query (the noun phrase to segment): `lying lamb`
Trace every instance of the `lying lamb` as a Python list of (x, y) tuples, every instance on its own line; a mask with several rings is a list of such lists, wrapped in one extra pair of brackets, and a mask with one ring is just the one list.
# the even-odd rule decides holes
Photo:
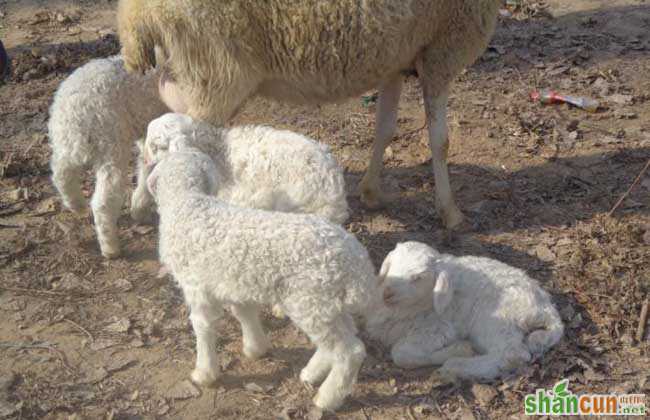
[(472, 256), (458, 257), (438, 253), (435, 249), (418, 242), (400, 243), (386, 258), (380, 270), (383, 292), (383, 302), (372, 307), (367, 316), (366, 327), (369, 335), (390, 347), (393, 361), (400, 367), (412, 368), (430, 365), (442, 365), (441, 372), (447, 376), (477, 380), (491, 380), (508, 372), (540, 355), (558, 342), (563, 334), (563, 324), (547, 293), (522, 271), (492, 259)]
[[(143, 71), (157, 64), (169, 70), (170, 77), (162, 84), (161, 95), (172, 109), (221, 126), (231, 118), (248, 98), (259, 95), (287, 102), (316, 104), (341, 100), (359, 95), (370, 89), (379, 88), (375, 142), (368, 170), (361, 183), (362, 201), (371, 208), (383, 204), (379, 180), (384, 152), (395, 132), (404, 71), (416, 69), (422, 85), (436, 188), (436, 205), (445, 224), (452, 229), (461, 223), (462, 215), (455, 202), (450, 184), (447, 164), (448, 132), (446, 118), (450, 84), (459, 73), (483, 53), (496, 26), (497, 12), (504, 0), (391, 0), (315, 1), (309, 0), (252, 2), (241, 0), (224, 2), (160, 0), (120, 0), (118, 7), (118, 31), (127, 68), (132, 71)], [(157, 61), (156, 46), (161, 47), (162, 55), (170, 58), (164, 62)]]
[[(155, 164), (171, 152), (191, 148), (196, 148), (209, 155), (217, 164), (220, 186), (217, 197), (230, 204), (245, 207), (286, 212), (315, 214), (340, 225), (349, 217), (343, 173), (328, 147), (320, 144), (309, 138), (289, 131), (260, 126), (247, 126), (224, 129), (214, 127), (181, 114), (167, 114), (149, 123), (144, 150), (144, 158), (148, 165)], [(137, 188), (137, 194), (146, 194), (146, 188)], [(145, 197), (137, 201), (146, 201)]]
[(352, 315), (365, 310), (371, 302), (371, 294), (378, 288), (373, 266), (365, 249), (354, 237), (339, 226), (312, 215), (275, 212), (231, 206), (213, 196), (220, 189), (219, 171), (212, 160), (204, 153), (185, 151), (171, 154), (156, 165), (148, 179), (148, 187), (156, 202), (160, 216), (160, 258), (182, 288), (191, 312), (190, 318), (197, 338), (197, 363), (191, 379), (200, 384), (211, 384), (219, 374), (215, 345), (217, 321), (224, 305), (231, 305), (242, 327), (244, 354), (257, 358), (268, 350), (269, 344), (259, 320), (259, 305), (278, 305), (297, 326), (304, 331), (317, 346), (316, 352), (300, 375), (301, 380), (313, 384), (325, 378), (314, 400), (321, 409), (336, 410), (350, 392), (365, 356), (365, 347), (357, 337)]
[[(51, 160), (52, 178), (65, 206), (75, 212), (81, 212), (85, 207), (85, 199), (82, 193), (82, 182), (85, 169), (92, 169), (97, 177), (91, 204), (98, 240), (102, 254), (110, 259), (120, 254), (117, 222), (125, 199), (128, 181), (128, 165), (135, 140), (142, 137), (149, 121), (166, 112), (167, 108), (158, 97), (158, 80), (155, 72), (142, 76), (126, 74), (122, 58), (115, 56), (110, 58), (93, 60), (73, 72), (60, 86), (55, 94), (48, 126), (50, 143), (53, 152)], [(137, 201), (136, 197), (147, 198), (142, 194), (133, 194), (131, 213), (135, 220), (142, 221), (147, 218), (150, 203)], [(139, 168), (141, 177), (144, 168)]]

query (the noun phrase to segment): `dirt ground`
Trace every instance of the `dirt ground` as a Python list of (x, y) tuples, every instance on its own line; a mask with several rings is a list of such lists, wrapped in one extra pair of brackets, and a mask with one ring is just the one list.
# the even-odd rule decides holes
[[(251, 101), (233, 123), (263, 123), (304, 133), (330, 145), (346, 171), (352, 215), (347, 226), (369, 249), (377, 266), (398, 241), (421, 240), (450, 253), (486, 255), (527, 270), (551, 293), (567, 325), (565, 339), (544, 357), (511, 377), (490, 384), (445, 384), (435, 374), (435, 369), (402, 370), (392, 366), (384, 350), (371, 342), (354, 394), (334, 419), (523, 418), (523, 395), (569, 377), (572, 392), (649, 392), (650, 384), (648, 333), (639, 343), (635, 338), (641, 305), (650, 290), (650, 173), (645, 174), (611, 217), (607, 213), (632, 184), (650, 157), (650, 5), (642, 0), (550, 0), (545, 3), (529, 1), (511, 17), (503, 17), (491, 46), (481, 59), (456, 80), (450, 105), (451, 177), (456, 196), (472, 227), (468, 233), (447, 235), (433, 207), (434, 184), (417, 79), (408, 79), (400, 109), (399, 133), (387, 152), (383, 182), (394, 201), (382, 212), (362, 208), (356, 187), (370, 155), (374, 118), (372, 101), (356, 98), (344, 104), (299, 108), (258, 100)], [(155, 228), (135, 225), (125, 212), (120, 222), (126, 257), (108, 262), (100, 256), (90, 221), (63, 210), (48, 177), (47, 111), (55, 88), (72, 71), (92, 58), (118, 52), (114, 21), (115, 0), (0, 0), (0, 37), (13, 58), (14, 72), (10, 82), (0, 88), (0, 417), (31, 419), (223, 418), (280, 419), (320, 418), (311, 408), (312, 393), (296, 377), (313, 351), (305, 336), (286, 321), (265, 317), (275, 345), (270, 357), (251, 362), (241, 356), (239, 330), (231, 318), (223, 319), (219, 343), (224, 374), (216, 389), (197, 389), (187, 380), (195, 359), (194, 342), (182, 296), (167, 277), (158, 277)], [(530, 101), (529, 93), (538, 87), (597, 98), (603, 106), (594, 114), (562, 105), (545, 107)], [(90, 177), (85, 189), (93, 191)]]

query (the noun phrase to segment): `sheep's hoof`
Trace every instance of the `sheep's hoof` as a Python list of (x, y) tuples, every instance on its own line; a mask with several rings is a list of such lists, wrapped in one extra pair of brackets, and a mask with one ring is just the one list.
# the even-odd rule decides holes
[(111, 248), (101, 250), (103, 256), (108, 259), (114, 259), (118, 258), (121, 254), (119, 247), (109, 247)]
[(194, 369), (190, 377), (193, 382), (198, 385), (204, 387), (208, 387), (213, 386), (216, 382), (218, 375), (205, 370)]
[(132, 209), (130, 213), (131, 217), (136, 223), (146, 225), (151, 225), (155, 224), (155, 212), (150, 209)]
[(267, 340), (267, 342), (253, 346), (243, 346), (243, 352), (246, 357), (250, 359), (255, 360), (260, 358), (267, 354), (271, 348), (271, 344)]
[(464, 223), (465, 219), (463, 214), (458, 208), (454, 206), (451, 210), (447, 211), (442, 210), (440, 211), (441, 217), (446, 228), (450, 230), (458, 231), (462, 231), (467, 228), (471, 227), (468, 223)]
[(372, 189), (361, 186), (361, 191), (360, 198), (365, 207), (373, 210), (377, 210), (385, 208), (389, 200), (380, 190)]

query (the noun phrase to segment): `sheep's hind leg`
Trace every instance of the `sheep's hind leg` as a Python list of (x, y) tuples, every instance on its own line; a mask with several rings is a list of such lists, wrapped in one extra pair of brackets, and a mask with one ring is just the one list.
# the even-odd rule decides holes
[(102, 166), (97, 170), (95, 190), (91, 202), (91, 206), (94, 218), (96, 231), (100, 248), (103, 255), (107, 258), (114, 258), (120, 255), (120, 248), (117, 222), (119, 218), (125, 197), (127, 179), (125, 168), (110, 163)]
[(219, 375), (218, 362), (218, 357), (215, 346), (217, 337), (216, 330), (216, 323), (220, 318), (222, 313), (222, 309), (221, 305), (208, 297), (204, 292), (184, 290), (186, 300), (190, 309), (190, 318), (196, 338), (197, 356), (195, 368), (191, 375), (192, 381), (200, 385), (207, 386), (211, 385), (215, 382)]
[(242, 330), (243, 352), (248, 358), (255, 359), (260, 358), (270, 350), (271, 344), (262, 327), (259, 316), (260, 311), (258, 306), (253, 304), (242, 304), (238, 305), (232, 305), (232, 314), (239, 320)]
[(437, 61), (435, 54), (425, 53), (423, 58), (416, 63), (419, 76), (423, 91), (425, 110), (428, 126), (430, 147), (432, 154), (432, 161), (435, 183), (435, 200), (437, 209), (446, 227), (452, 229), (459, 226), (463, 221), (463, 216), (454, 199), (450, 183), (447, 160), (449, 143), (448, 137), (447, 114), (448, 92), (450, 80), (446, 80), (433, 76), (442, 72)]
[(439, 370), (440, 375), (453, 379), (457, 378), (482, 381), (488, 381), (510, 372), (527, 363), (531, 360), (531, 354), (522, 346), (518, 346), (507, 349), (499, 349), (485, 355), (474, 357), (455, 357), (447, 360)]
[(86, 200), (82, 193), (82, 179), (83, 171), (80, 167), (71, 164), (64, 159), (56, 159), (52, 158), (52, 180), (56, 188), (61, 195), (64, 206), (77, 214), (81, 214), (86, 207)]
[(376, 113), (375, 132), (375, 138), (373, 146), (371, 159), (367, 170), (359, 185), (361, 196), (361, 200), (368, 208), (380, 208), (385, 204), (386, 199), (381, 191), (380, 178), (383, 165), (383, 156), (386, 148), (392, 139), (396, 131), (398, 108), (403, 82), (403, 76), (399, 75), (384, 85), (380, 90)]
[(318, 360), (309, 363), (307, 367), (315, 371), (301, 374), (301, 378), (317, 371), (324, 367), (323, 360), (330, 358), (332, 365), (331, 370), (320, 387), (314, 399), (315, 405), (324, 410), (333, 411), (339, 408), (350, 393), (356, 381), (359, 370), (366, 354), (364, 345), (356, 336), (353, 324), (342, 315), (339, 319), (324, 325), (316, 325), (312, 322), (297, 323), (310, 337), (317, 347)]

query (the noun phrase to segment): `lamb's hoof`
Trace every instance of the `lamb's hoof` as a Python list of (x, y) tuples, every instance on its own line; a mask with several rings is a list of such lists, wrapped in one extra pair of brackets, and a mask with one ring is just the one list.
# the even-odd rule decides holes
[(313, 400), (315, 406), (320, 409), (324, 411), (334, 412), (342, 406), (344, 402), (345, 398), (341, 398), (340, 395), (327, 395), (319, 389), (318, 393), (316, 395)]
[(196, 384), (203, 387), (208, 387), (213, 386), (216, 382), (218, 375), (215, 373), (204, 370), (194, 369), (190, 376), (192, 381)]
[(368, 188), (364, 188), (362, 185), (361, 190), (360, 199), (364, 206), (372, 210), (377, 210), (385, 208), (389, 200), (381, 191)]
[(309, 371), (306, 367), (301, 370), (299, 377), (302, 382), (310, 387), (316, 386), (324, 380), (329, 372), (329, 370), (325, 370), (320, 372)]
[(243, 350), (244, 355), (248, 358), (254, 360), (258, 359), (262, 357), (268, 353), (272, 346), (271, 346), (270, 342), (267, 341), (253, 346), (251, 345), (248, 346), (244, 345)]

